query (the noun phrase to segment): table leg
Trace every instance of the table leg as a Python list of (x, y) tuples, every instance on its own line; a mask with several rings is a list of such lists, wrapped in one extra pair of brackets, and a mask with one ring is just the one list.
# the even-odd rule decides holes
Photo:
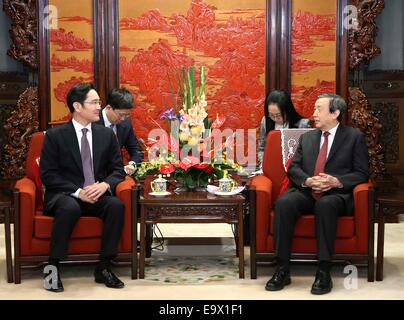
[(238, 247), (239, 267), (239, 278), (244, 278), (244, 243), (243, 238), (244, 240), (243, 233), (243, 206), (239, 204), (238, 209)]
[(145, 235), (145, 209), (143, 205), (141, 208), (140, 230), (140, 236), (139, 234), (140, 240), (140, 245), (139, 266), (139, 277), (140, 279), (144, 279), (145, 259), (146, 240)]
[(133, 279), (137, 279), (138, 277), (138, 262), (137, 255), (138, 257), (137, 248), (137, 230), (138, 218), (139, 214), (137, 198), (138, 196), (137, 192), (133, 191), (134, 192), (132, 200), (133, 209), (132, 220), (132, 255), (131, 278)]
[(383, 208), (380, 204), (379, 206), (378, 215), (378, 226), (377, 247), (377, 255), (376, 276), (376, 281), (382, 281), (383, 279), (383, 275), (384, 253), (384, 240), (385, 222), (385, 218)]
[(4, 223), (5, 229), (5, 235), (6, 255), (7, 276), (7, 282), (12, 284), (13, 280), (13, 271), (12, 260), (11, 245), (11, 241), (10, 220), (10, 211), (9, 207), (4, 209), (5, 213), (5, 219)]

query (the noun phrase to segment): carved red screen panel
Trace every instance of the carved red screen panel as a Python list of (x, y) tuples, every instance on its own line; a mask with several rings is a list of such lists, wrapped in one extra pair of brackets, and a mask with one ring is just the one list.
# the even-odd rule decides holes
[(151, 128), (157, 128), (156, 120), (163, 128), (166, 124), (160, 118), (161, 113), (171, 106), (171, 97), (167, 75), (167, 70), (173, 78), (172, 69), (190, 65), (205, 66), (207, 85), (205, 92), (207, 96), (209, 117), (214, 116), (218, 113), (224, 114), (227, 119), (224, 127), (245, 129), (258, 127), (263, 113), (265, 90), (265, 1), (261, 0), (173, 0), (159, 1), (155, 0), (145, 1), (119, 0), (120, 84), (126, 87), (134, 93), (136, 104), (132, 119), (136, 134), (145, 140)]
[(337, 0), (292, 0), (292, 26), (291, 55), (292, 59), (291, 68), (291, 84), (293, 101), (298, 112), (303, 116), (308, 118), (311, 117), (316, 99), (319, 94), (328, 92), (335, 93), (336, 87), (336, 22)]
[(50, 45), (50, 84), (51, 90), (50, 94), (51, 100), (51, 123), (56, 123), (67, 120), (70, 116), (66, 101), (66, 95), (69, 90), (75, 83), (82, 82), (94, 82), (94, 77), (93, 60), (94, 56), (93, 51), (93, 0), (78, 1), (50, 0), (49, 5), (54, 6), (53, 11), (57, 18), (57, 29), (49, 29)]

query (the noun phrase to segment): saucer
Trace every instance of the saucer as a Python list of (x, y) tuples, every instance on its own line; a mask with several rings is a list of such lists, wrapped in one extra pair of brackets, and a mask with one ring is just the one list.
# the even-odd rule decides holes
[(157, 197), (163, 197), (171, 194), (171, 192), (166, 191), (164, 192), (149, 192), (149, 195)]
[(207, 187), (207, 191), (213, 194), (220, 196), (230, 196), (235, 195), (241, 193), (244, 189), (245, 187), (243, 186), (235, 187), (232, 191), (228, 192), (224, 192), (219, 190), (219, 187), (211, 185), (208, 185)]

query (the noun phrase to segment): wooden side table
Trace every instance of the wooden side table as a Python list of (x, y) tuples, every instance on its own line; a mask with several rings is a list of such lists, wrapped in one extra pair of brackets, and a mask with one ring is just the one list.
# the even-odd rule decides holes
[(404, 209), (404, 190), (400, 190), (394, 192), (390, 194), (382, 195), (377, 196), (376, 201), (379, 206), (377, 217), (378, 226), (377, 247), (377, 253), (376, 276), (376, 281), (382, 281), (383, 279), (384, 250), (384, 242), (385, 220), (385, 214), (384, 209), (397, 208)]
[(145, 257), (146, 245), (145, 241), (146, 239), (145, 230), (147, 225), (159, 223), (228, 223), (237, 225), (236, 247), (239, 259), (239, 277), (244, 278), (243, 211), (244, 196), (238, 195), (227, 197), (221, 197), (205, 192), (186, 192), (174, 193), (174, 191), (171, 195), (160, 198), (153, 197), (145, 193), (139, 197), (140, 211), (140, 244), (139, 267), (139, 279), (144, 278)]
[(7, 279), (8, 284), (13, 282), (13, 268), (12, 263), (11, 242), (11, 233), (10, 229), (11, 221), (11, 216), (13, 212), (12, 197), (11, 193), (9, 194), (8, 190), (1, 190), (0, 197), (0, 210), (4, 215), (5, 239), (6, 257)]

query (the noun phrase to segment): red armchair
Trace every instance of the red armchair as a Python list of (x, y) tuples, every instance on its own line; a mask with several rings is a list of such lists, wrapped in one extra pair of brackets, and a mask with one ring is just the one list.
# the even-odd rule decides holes
[[(251, 262), (251, 279), (257, 279), (257, 263), (271, 261), (275, 259), (273, 232), (272, 227), (274, 219), (273, 205), (279, 195), (282, 182), (286, 175), (282, 160), (281, 137), (280, 131), (272, 131), (267, 136), (263, 160), (263, 174), (252, 178), (249, 182), (250, 186), (256, 190), (255, 208), (250, 216)], [(356, 185), (354, 192), (354, 216), (342, 216), (338, 218), (337, 235), (335, 246), (334, 260), (340, 260), (365, 264), (368, 269), (368, 281), (374, 281), (374, 240), (373, 207), (374, 194), (370, 183)], [(316, 260), (315, 222), (314, 215), (304, 215), (296, 222), (295, 233), (292, 246), (292, 259), (299, 259)]]
[[(36, 161), (40, 155), (44, 138), (44, 132), (38, 132), (33, 135), (30, 144), (26, 162), (26, 176), (16, 182), (14, 197), (15, 209), (14, 244), (15, 270), (15, 284), (21, 283), (21, 268), (37, 266), (47, 261), (48, 257), (50, 238), (53, 221), (53, 217), (43, 215), (42, 208), (42, 192), (40, 183), (39, 172)], [(69, 254), (66, 261), (70, 262), (77, 261), (96, 261), (99, 255), (102, 226), (102, 220), (95, 217), (81, 217), (73, 231), (69, 246)], [(132, 191), (135, 183), (131, 178), (127, 178), (116, 187), (116, 194), (125, 205), (125, 220), (121, 240), (119, 245), (117, 262), (130, 262), (132, 258), (131, 252), (132, 234)], [(132, 273), (134, 269), (132, 264)]]

